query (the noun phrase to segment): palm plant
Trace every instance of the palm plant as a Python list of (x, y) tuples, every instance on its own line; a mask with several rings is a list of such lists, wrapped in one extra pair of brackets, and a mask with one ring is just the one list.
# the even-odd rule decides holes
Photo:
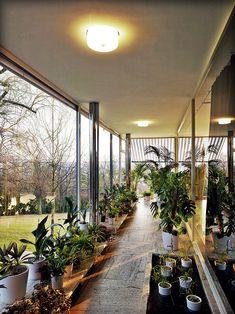
[(89, 200), (85, 199), (81, 199), (80, 205), (79, 212), (82, 218), (82, 222), (81, 223), (85, 224), (86, 222), (86, 215), (89, 208)]
[(161, 201), (161, 205), (157, 202), (152, 202), (150, 207), (154, 218), (159, 217), (161, 218), (160, 226), (164, 231), (175, 235), (179, 232), (184, 233), (187, 231), (182, 227), (182, 223), (185, 222), (195, 214), (195, 204), (188, 196), (187, 185), (186, 178), (187, 172), (179, 172), (178, 173), (170, 172), (164, 173), (164, 181), (161, 186), (158, 192)]
[(131, 189), (134, 191), (136, 191), (138, 183), (139, 183), (140, 179), (145, 178), (146, 178), (146, 173), (147, 167), (145, 163), (138, 163), (140, 164), (136, 164), (134, 169), (131, 172)]

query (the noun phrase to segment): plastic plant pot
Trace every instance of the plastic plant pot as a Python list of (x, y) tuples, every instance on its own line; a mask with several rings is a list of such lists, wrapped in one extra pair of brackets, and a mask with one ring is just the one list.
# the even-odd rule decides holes
[(185, 268), (190, 268), (192, 265), (192, 259), (188, 258), (181, 258), (181, 266)]
[(172, 285), (170, 283), (166, 282), (159, 282), (158, 285), (158, 290), (160, 295), (167, 296), (171, 294), (171, 289)]
[(164, 277), (168, 277), (172, 276), (172, 267), (168, 266), (162, 266), (161, 269), (161, 275)]
[(226, 262), (224, 261), (225, 262), (221, 262), (217, 260), (215, 260), (215, 266), (217, 270), (224, 271), (226, 270)]
[(192, 283), (192, 278), (190, 277), (185, 278), (184, 276), (180, 276), (179, 279), (180, 287), (186, 289), (190, 288), (190, 287)]
[(176, 267), (176, 260), (173, 258), (166, 258), (165, 261), (165, 265), (168, 266), (172, 267), (172, 268)]
[(190, 311), (195, 311), (195, 312), (200, 310), (201, 308), (202, 299), (199, 297), (195, 295), (189, 295), (186, 297), (187, 307)]

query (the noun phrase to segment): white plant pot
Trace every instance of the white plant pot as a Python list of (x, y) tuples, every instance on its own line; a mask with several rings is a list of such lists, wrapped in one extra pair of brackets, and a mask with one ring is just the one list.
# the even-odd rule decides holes
[(26, 292), (28, 276), (29, 271), (27, 266), (20, 265), (22, 266), (17, 266), (17, 269), (22, 271), (22, 272), (16, 275), (9, 276), (5, 278), (0, 280), (0, 284), (5, 286), (7, 288), (1, 288), (0, 291), (0, 304), (11, 304), (18, 300), (24, 299)]
[(29, 280), (41, 280), (42, 278), (42, 272), (41, 270), (45, 263), (45, 257), (41, 257), (40, 259), (35, 261), (31, 264), (28, 264), (29, 272)]
[(215, 261), (215, 266), (217, 270), (225, 271), (226, 269), (226, 262), (218, 262), (216, 259)]
[[(189, 295), (186, 297), (187, 307), (188, 309), (192, 311), (199, 311), (201, 308), (202, 299), (199, 297), (195, 295)], [(193, 301), (190, 301), (190, 298), (193, 297), (197, 300)]]
[[(168, 266), (162, 266), (161, 269), (161, 275), (164, 277), (170, 277), (172, 274), (172, 267)], [(165, 269), (166, 268), (168, 269)]]
[(88, 231), (88, 224), (86, 223), (80, 223), (79, 226), (80, 230), (85, 232)]
[(108, 224), (113, 225), (114, 223), (114, 218), (112, 218), (108, 217)]
[(51, 284), (53, 289), (59, 289), (63, 288), (63, 277), (65, 276), (61, 275), (59, 276), (51, 276)]
[(186, 289), (190, 288), (190, 287), (192, 283), (192, 279), (193, 278), (189, 277), (186, 279), (182, 276), (179, 277), (180, 287)]
[(171, 288), (173, 286), (169, 283), (167, 283), (167, 286), (169, 287), (163, 287), (161, 286), (161, 282), (159, 282), (158, 285), (158, 290), (160, 295), (166, 296), (171, 294)]
[(185, 268), (190, 268), (192, 265), (192, 259), (188, 258), (188, 259), (181, 258), (181, 266)]
[(66, 266), (64, 275), (64, 279), (67, 279), (71, 277), (72, 276), (73, 268), (73, 263), (71, 264)]
[(163, 231), (162, 234), (163, 245), (166, 250), (171, 250), (173, 251), (178, 250), (178, 235), (176, 236), (169, 233)]
[(165, 260), (165, 265), (168, 266), (172, 267), (172, 268), (176, 267), (176, 260), (172, 258), (169, 258)]

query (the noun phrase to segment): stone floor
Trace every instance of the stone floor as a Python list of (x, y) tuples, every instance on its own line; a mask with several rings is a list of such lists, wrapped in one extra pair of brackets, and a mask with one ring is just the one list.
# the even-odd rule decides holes
[(146, 267), (149, 262), (151, 254), (158, 247), (162, 245), (161, 238), (161, 233), (157, 232), (158, 224), (152, 217), (149, 208), (149, 204), (145, 204), (142, 198), (138, 204), (135, 212), (128, 218), (120, 229), (116, 238), (108, 247), (105, 253), (97, 264), (93, 273), (87, 279), (75, 306), (71, 309), (71, 314), (79, 313), (108, 314), (117, 313), (126, 314), (145, 313), (145, 301), (143, 302), (143, 296), (144, 286), (146, 279)]

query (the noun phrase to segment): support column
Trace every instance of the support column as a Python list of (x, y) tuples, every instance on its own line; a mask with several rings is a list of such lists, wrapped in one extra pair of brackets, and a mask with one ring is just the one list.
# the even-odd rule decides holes
[(96, 216), (98, 208), (99, 196), (99, 102), (89, 102), (89, 132), (90, 144), (89, 142), (90, 150), (90, 223), (95, 224), (97, 220)]
[[(81, 121), (80, 104), (76, 111), (76, 206), (79, 211), (80, 207), (80, 189), (81, 183), (80, 185), (81, 179)], [(78, 218), (80, 219), (80, 215), (77, 216), (79, 216)]]
[(119, 177), (118, 175), (119, 180), (119, 184), (121, 184), (122, 178), (122, 172), (121, 174), (122, 170), (122, 162), (121, 158), (122, 154), (121, 155), (122, 149), (122, 139), (120, 135), (119, 136), (119, 173), (118, 171)]
[(233, 131), (228, 131), (227, 147), (228, 163), (228, 177), (229, 191), (232, 192), (234, 191), (233, 176)]
[(126, 176), (126, 182), (127, 188), (130, 188), (131, 182), (130, 178), (131, 172), (131, 134), (129, 133), (127, 134), (126, 135), (126, 145), (125, 160)]
[(113, 185), (113, 135), (114, 134), (110, 133), (110, 185), (111, 189)]
[[(196, 190), (195, 181), (195, 99), (192, 99), (191, 106), (191, 123), (192, 127), (191, 132), (192, 132), (191, 137), (191, 184), (192, 196), (192, 200), (195, 201)], [(196, 239), (195, 238), (195, 218), (193, 215), (192, 222), (192, 240)]]

